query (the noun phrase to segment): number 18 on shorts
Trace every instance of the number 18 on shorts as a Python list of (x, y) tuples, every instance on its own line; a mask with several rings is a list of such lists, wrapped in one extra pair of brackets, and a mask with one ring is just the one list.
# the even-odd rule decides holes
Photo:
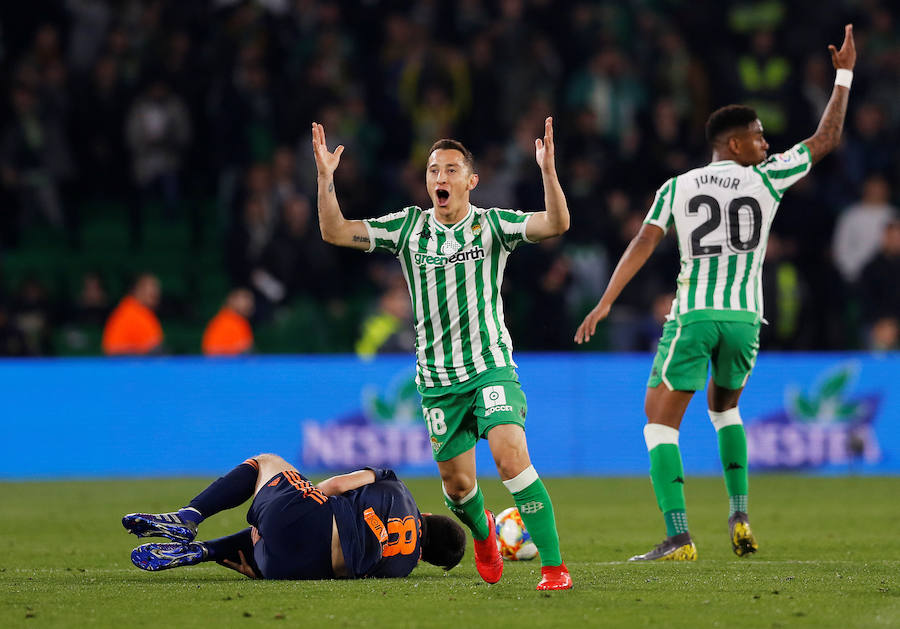
[(496, 425), (505, 424), (517, 424), (523, 426), (527, 412), (527, 403), (518, 381), (503, 381), (489, 384), (457, 393), (453, 392), (434, 396), (423, 393), (423, 414), (428, 430), (434, 458), (438, 461), (445, 461), (470, 449)]

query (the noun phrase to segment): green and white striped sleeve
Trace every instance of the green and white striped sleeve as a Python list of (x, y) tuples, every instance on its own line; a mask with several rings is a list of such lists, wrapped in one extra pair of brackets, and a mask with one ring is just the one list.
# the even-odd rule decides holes
[(757, 167), (768, 178), (778, 195), (782, 195), (788, 188), (808, 174), (812, 165), (811, 153), (806, 145), (802, 141), (785, 152), (773, 155)]
[(399, 211), (375, 218), (364, 219), (363, 223), (367, 229), (370, 242), (368, 252), (378, 251), (390, 253), (396, 255), (399, 251), (403, 229), (415, 207), (408, 207)]
[(524, 212), (516, 210), (502, 209), (494, 208), (491, 212), (496, 218), (503, 244), (506, 249), (511, 251), (522, 242), (529, 243), (533, 243), (526, 237), (526, 227), (528, 220), (535, 214), (531, 212)]
[(666, 231), (673, 221), (672, 206), (677, 183), (677, 177), (673, 177), (665, 182), (657, 191), (650, 209), (645, 218), (644, 223), (654, 225)]

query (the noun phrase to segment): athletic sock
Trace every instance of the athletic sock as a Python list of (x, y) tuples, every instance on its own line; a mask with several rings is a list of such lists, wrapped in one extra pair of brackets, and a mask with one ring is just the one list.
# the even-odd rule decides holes
[(259, 469), (259, 463), (251, 457), (233, 469), (224, 476), (219, 478), (191, 501), (189, 505), (178, 512), (179, 516), (189, 519), (197, 523), (221, 511), (239, 506), (248, 499), (253, 496)]
[(677, 509), (668, 511), (663, 514), (666, 526), (667, 536), (670, 537), (683, 533), (688, 532), (687, 518), (685, 510), (680, 510)]
[(659, 507), (663, 514), (667, 533), (669, 537), (688, 531), (684, 492), (684, 472), (678, 442), (679, 430), (661, 424), (649, 423), (644, 427), (644, 435), (650, 458), (650, 476)]
[(234, 534), (212, 540), (201, 542), (208, 550), (206, 561), (221, 561), (227, 559), (240, 564), (240, 559), (238, 551), (244, 551), (245, 558), (250, 561), (253, 555), (253, 545), (249, 526), (246, 529)]
[(748, 473), (748, 461), (746, 433), (737, 407), (721, 412), (708, 411), (710, 418), (717, 432), (718, 445), (725, 483), (729, 498), (729, 517), (737, 511), (747, 513), (748, 491), (749, 486)]
[(458, 502), (449, 497), (444, 489), (445, 504), (472, 533), (474, 538), (480, 541), (486, 539), (490, 534), (490, 530), (485, 512), (483, 495), (476, 481), (475, 487)]
[(512, 495), (526, 528), (538, 549), (542, 566), (558, 566), (562, 564), (558, 534), (553, 507), (549, 494), (533, 466), (530, 466), (514, 478), (503, 482)]

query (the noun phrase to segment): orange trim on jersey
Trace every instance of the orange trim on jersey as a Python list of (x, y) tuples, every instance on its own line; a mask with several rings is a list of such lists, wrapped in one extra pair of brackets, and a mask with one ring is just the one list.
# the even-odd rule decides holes
[(284, 476), (293, 487), (302, 493), (303, 497), (307, 497), (311, 498), (320, 504), (325, 504), (328, 498), (316, 487), (312, 485), (309, 481), (305, 479), (295, 470), (285, 470), (283, 473)]
[(258, 471), (259, 469), (259, 465), (258, 461), (254, 458), (249, 458), (241, 464), (245, 464), (249, 465)]
[(384, 544), (388, 539), (388, 534), (385, 526), (381, 520), (374, 511), (373, 508), (369, 507), (363, 513), (365, 521), (381, 544)]
[(280, 481), (282, 477), (281, 475), (277, 475), (272, 481), (268, 483), (268, 486), (273, 487), (277, 486)]

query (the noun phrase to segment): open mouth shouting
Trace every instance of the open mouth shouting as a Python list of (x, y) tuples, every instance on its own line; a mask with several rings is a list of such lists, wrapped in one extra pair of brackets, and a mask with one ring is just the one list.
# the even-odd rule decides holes
[(448, 206), (450, 194), (449, 190), (441, 189), (437, 189), (435, 193), (436, 202), (438, 206), (443, 207)]

